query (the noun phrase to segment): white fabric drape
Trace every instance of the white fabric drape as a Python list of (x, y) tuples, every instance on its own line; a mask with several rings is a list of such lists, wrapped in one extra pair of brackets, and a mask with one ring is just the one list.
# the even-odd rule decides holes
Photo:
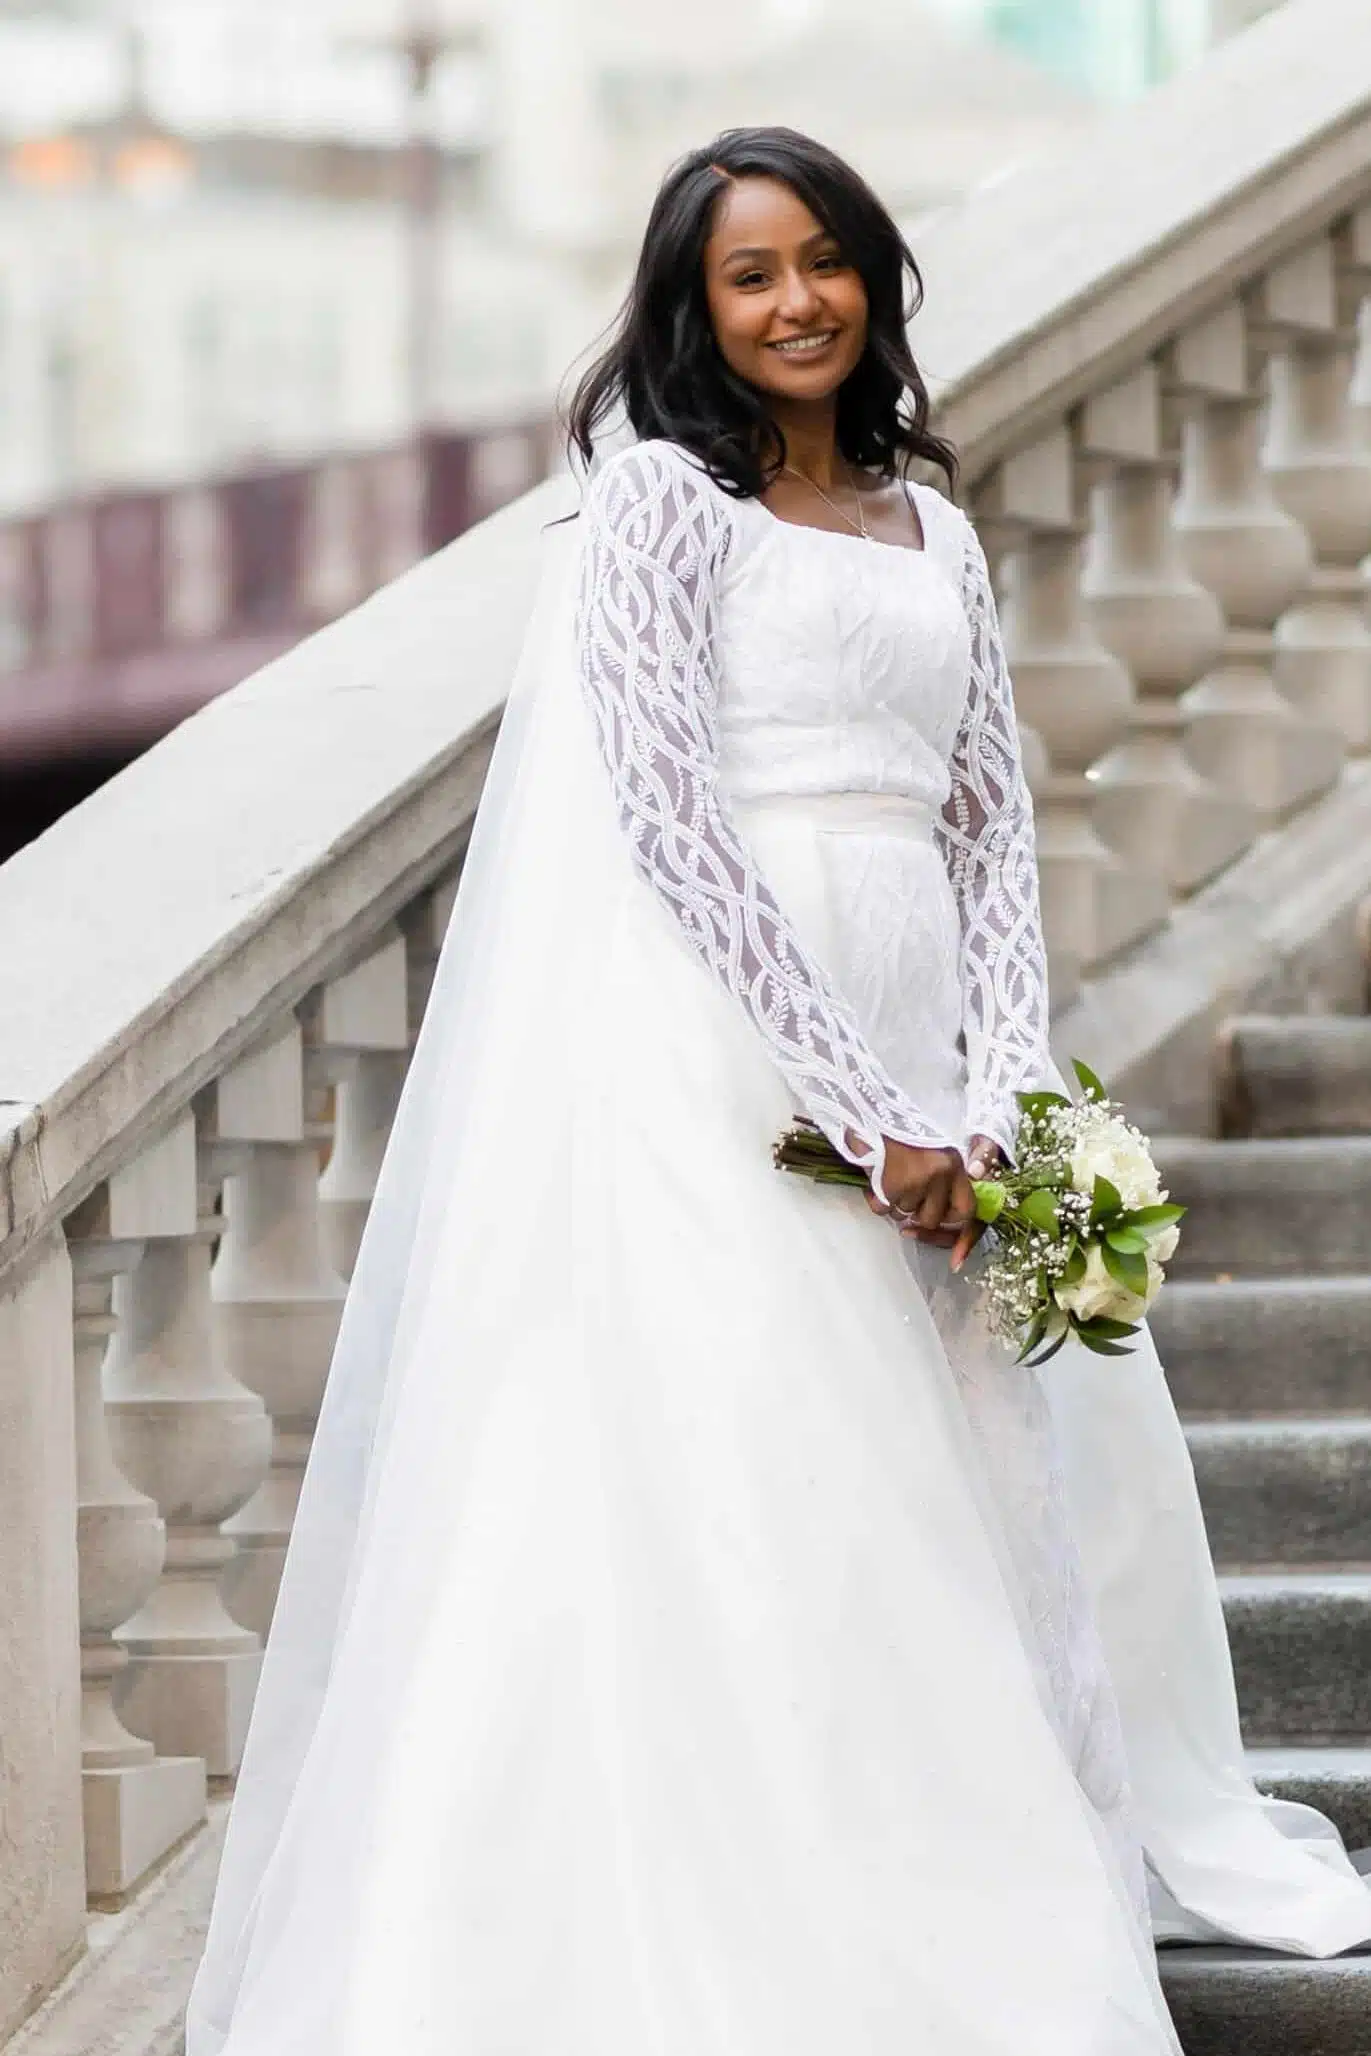
[[(1175, 2048), (1117, 1847), (1069, 1747), (1011, 1529), (990, 1488), (968, 1392), (985, 1366), (948, 1357), (953, 1326), (860, 1202), (777, 1177), (767, 1150), (791, 1109), (779, 1074), (632, 871), (575, 675), (571, 526), (551, 532), (545, 577), (358, 1263), (300, 1504), (187, 2028), (194, 2056), (828, 2056), (844, 2046), (888, 2056), (918, 2043), (948, 2056), (1152, 2056)], [(1359, 1881), (1279, 1834), (1241, 1776), (1227, 1657), (1184, 1444), (1153, 1357), (1119, 1370), (1063, 1363), (1052, 1387), (1082, 1563), (1118, 1691), (1141, 1832), (1154, 1865), (1195, 1915), (1234, 1932), (1323, 1952), (1371, 1933)]]

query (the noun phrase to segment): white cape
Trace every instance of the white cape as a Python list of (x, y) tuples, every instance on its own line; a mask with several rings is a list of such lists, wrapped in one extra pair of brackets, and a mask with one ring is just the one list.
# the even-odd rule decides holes
[[(792, 1108), (761, 1047), (630, 869), (580, 698), (569, 624), (574, 525), (549, 532), (549, 561), (345, 1312), (268, 1650), (187, 2035), (195, 2056), (822, 2056), (928, 2047), (949, 2056), (1150, 2056), (1176, 2047), (1116, 1856), (1061, 1747), (1009, 1543), (980, 1476), (963, 1394), (901, 1244), (854, 1199), (777, 1176), (768, 1149)], [(1117, 1367), (1064, 1353), (1050, 1387), (1077, 1541), (1121, 1706), (1139, 1832), (1187, 1927), (1325, 1954), (1371, 1937), (1371, 1902), (1319, 1816), (1259, 1801), (1245, 1777), (1224, 1630), (1184, 1441), (1151, 1347)]]

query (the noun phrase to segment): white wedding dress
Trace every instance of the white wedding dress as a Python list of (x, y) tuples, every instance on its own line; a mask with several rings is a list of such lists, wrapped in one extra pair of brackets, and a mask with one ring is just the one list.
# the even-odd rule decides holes
[(188, 2030), (188, 2056), (1082, 2056), (1175, 2052), (1148, 1936), (1144, 1851), (1159, 1931), (1328, 1953), (1371, 1939), (1371, 1898), (1318, 1814), (1261, 1800), (1245, 1778), (1224, 1630), (1183, 1440), (1151, 1345), (1117, 1365), (1065, 1351), (1044, 1385), (986, 1332), (975, 1281), (873, 1219), (858, 1197), (776, 1174), (769, 1147), (798, 1105), (879, 1176), (883, 1137), (962, 1144), (977, 1129), (1012, 1142), (1015, 1089), (1051, 1073), (1030, 811), (985, 561), (969, 524), (931, 489), (914, 488), (923, 553), (794, 526), (724, 492), (671, 444), (641, 443), (601, 466), (580, 520), (552, 534), (546, 580), (355, 1277), (283, 1584)]

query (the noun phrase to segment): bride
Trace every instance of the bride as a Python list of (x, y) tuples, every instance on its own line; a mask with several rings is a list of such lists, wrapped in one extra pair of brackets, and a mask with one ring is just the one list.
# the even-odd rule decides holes
[[(914, 265), (890, 217), (853, 171), (811, 140), (770, 129), (728, 132), (666, 178), (615, 340), (577, 392), (571, 427), (592, 471), (579, 518), (548, 530), (549, 563), (351, 1292), (281, 1591), (188, 2030), (190, 2056), (1141, 2056), (1177, 2049), (1156, 1976), (1151, 1933), (1329, 1954), (1371, 1939), (1371, 1899), (1320, 1815), (1259, 1798), (1245, 1776), (1224, 1630), (1184, 1445), (1151, 1345), (1113, 1366), (1066, 1351), (1041, 1382), (990, 1335), (980, 1305), (969, 1174), (1014, 1146), (1016, 1090), (1052, 1074), (1030, 808), (986, 563), (967, 520), (909, 467), (953, 471), (905, 339)], [(800, 1108), (870, 1177), (870, 1201), (777, 1174), (769, 1146)], [(621, 411), (637, 439), (604, 456), (604, 427)]]

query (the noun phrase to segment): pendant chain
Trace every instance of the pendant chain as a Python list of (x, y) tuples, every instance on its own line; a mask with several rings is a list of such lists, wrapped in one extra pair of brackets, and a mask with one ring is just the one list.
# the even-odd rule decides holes
[(859, 492), (855, 485), (850, 465), (844, 460), (845, 468), (857, 508), (856, 520), (840, 506), (813, 480), (792, 465), (786, 463), (782, 468), (812, 488), (827, 505), (865, 540), (872, 540), (866, 523)]

